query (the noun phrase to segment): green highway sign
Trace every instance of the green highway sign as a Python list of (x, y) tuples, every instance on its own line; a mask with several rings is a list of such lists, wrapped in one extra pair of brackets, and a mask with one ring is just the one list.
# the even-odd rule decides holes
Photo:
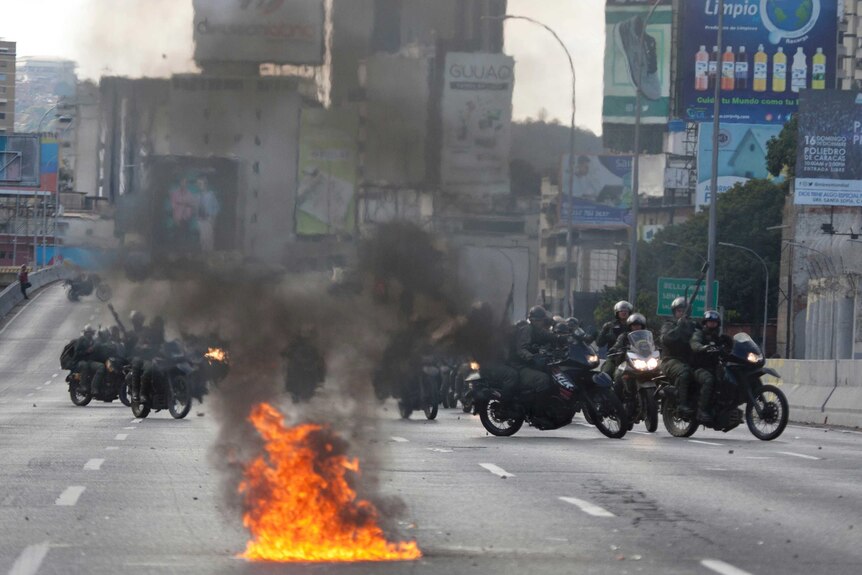
[[(657, 295), (658, 293), (657, 315), (662, 316), (672, 316), (671, 305), (674, 299), (678, 297), (683, 296), (690, 298), (697, 280), (688, 278), (666, 278), (660, 277), (658, 280)], [(702, 317), (705, 311), (706, 294), (705, 285), (702, 284), (693, 303), (693, 308), (691, 313), (692, 317)], [(712, 309), (717, 309), (719, 289), (719, 282), (715, 280), (714, 284)]]

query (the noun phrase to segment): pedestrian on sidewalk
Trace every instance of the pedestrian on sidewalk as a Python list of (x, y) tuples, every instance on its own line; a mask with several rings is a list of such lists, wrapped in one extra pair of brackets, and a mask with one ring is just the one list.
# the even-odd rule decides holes
[(27, 293), (27, 289), (32, 286), (28, 279), (28, 270), (26, 264), (22, 264), (20, 270), (18, 274), (18, 279), (20, 286), (21, 292), (23, 295), (24, 299), (29, 299)]

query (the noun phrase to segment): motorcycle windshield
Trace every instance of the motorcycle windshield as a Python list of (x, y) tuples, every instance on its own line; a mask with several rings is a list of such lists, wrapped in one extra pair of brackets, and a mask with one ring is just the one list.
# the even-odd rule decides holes
[(656, 351), (652, 332), (645, 330), (637, 330), (628, 334), (629, 350), (629, 354), (634, 354), (640, 358), (644, 359), (648, 359), (652, 357)]
[(583, 364), (587, 364), (591, 363), (598, 353), (596, 346), (592, 343), (589, 344), (579, 339), (577, 339), (570, 342), (568, 350), (568, 360), (571, 361)]
[(761, 356), (762, 354), (759, 347), (747, 333), (738, 333), (733, 338), (733, 347), (732, 345), (731, 355), (740, 360), (747, 360), (749, 354), (753, 354), (756, 356)]

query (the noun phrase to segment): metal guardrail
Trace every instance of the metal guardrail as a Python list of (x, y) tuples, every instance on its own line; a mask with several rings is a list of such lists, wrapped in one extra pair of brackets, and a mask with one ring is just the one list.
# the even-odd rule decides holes
[[(55, 266), (30, 273), (29, 280), (31, 284), (31, 290), (35, 290), (55, 282), (71, 277), (72, 270), (65, 266)], [(23, 300), (19, 282), (15, 281), (0, 292), (0, 318), (6, 315), (19, 303)], [(20, 268), (12, 267), (11, 270), (15, 272)]]

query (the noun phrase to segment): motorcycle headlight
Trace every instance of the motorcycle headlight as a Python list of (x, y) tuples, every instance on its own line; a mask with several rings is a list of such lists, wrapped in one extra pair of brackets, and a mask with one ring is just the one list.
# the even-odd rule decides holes
[(473, 371), (479, 371), (480, 367), (480, 365), (479, 363), (475, 361), (471, 361), (470, 364), (470, 369)]
[(758, 363), (763, 360), (763, 356), (753, 353), (755, 352), (750, 352), (747, 356), (747, 361), (751, 363)]
[(633, 366), (636, 370), (643, 371), (648, 369), (648, 362), (641, 359), (637, 359), (633, 361)]
[(657, 368), (658, 366), (658, 360), (655, 358), (650, 358), (646, 363), (648, 371), (649, 370), (653, 370)]
[(591, 355), (587, 356), (587, 362), (591, 364), (596, 363), (599, 361), (599, 357), (596, 355)]

